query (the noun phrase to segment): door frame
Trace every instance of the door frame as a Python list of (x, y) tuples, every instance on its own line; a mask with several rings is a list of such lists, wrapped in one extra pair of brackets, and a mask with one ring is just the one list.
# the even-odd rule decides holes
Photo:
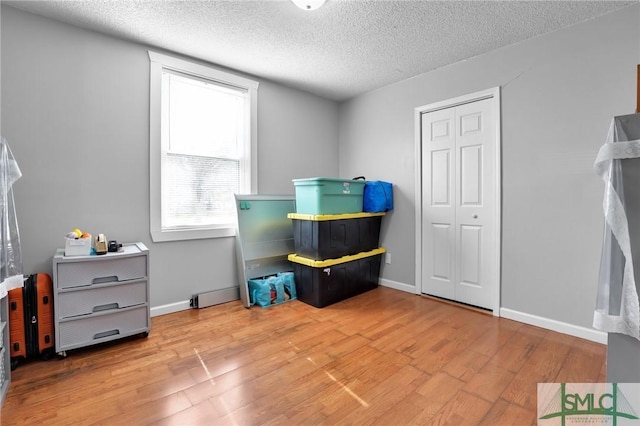
[(493, 316), (500, 317), (501, 273), (501, 134), (501, 108), (500, 87), (492, 88), (421, 106), (414, 108), (415, 142), (415, 226), (416, 231), (415, 248), (415, 290), (416, 294), (422, 295), (422, 248), (423, 244), (422, 223), (422, 151), (421, 114), (449, 108), (491, 98), (494, 112), (493, 124), (495, 131), (495, 179), (494, 183), (495, 195), (495, 229), (494, 234), (496, 249), (493, 258), (497, 281), (492, 298)]

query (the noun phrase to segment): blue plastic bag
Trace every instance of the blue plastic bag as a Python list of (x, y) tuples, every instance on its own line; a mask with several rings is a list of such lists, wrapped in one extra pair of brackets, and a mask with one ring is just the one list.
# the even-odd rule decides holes
[(363, 196), (363, 211), (372, 213), (377, 212), (384, 212), (393, 210), (393, 184), (385, 181), (366, 181), (365, 184)]
[(296, 298), (296, 290), (293, 272), (281, 272), (275, 276), (271, 276), (264, 278), (257, 278), (248, 280), (249, 293), (250, 299), (250, 305), (256, 305), (264, 307), (285, 302)]
[(296, 291), (296, 287), (294, 277), (294, 272), (281, 272), (277, 273), (278, 277), (282, 277), (283, 281), (285, 294), (287, 294), (290, 300), (296, 299), (297, 296)]
[(271, 291), (271, 297), (270, 304), (276, 304), (281, 303), (285, 301), (284, 280), (282, 277), (276, 276), (271, 276), (265, 280)]
[(248, 279), (248, 284), (250, 296), (250, 304), (264, 307), (265, 306), (269, 306), (271, 303), (271, 289), (266, 279)]

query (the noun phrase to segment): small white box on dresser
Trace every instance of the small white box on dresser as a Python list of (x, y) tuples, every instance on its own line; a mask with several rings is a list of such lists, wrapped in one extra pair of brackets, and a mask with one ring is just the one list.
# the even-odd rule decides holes
[(88, 238), (65, 238), (65, 243), (64, 256), (88, 256), (91, 254), (92, 242), (90, 237)]

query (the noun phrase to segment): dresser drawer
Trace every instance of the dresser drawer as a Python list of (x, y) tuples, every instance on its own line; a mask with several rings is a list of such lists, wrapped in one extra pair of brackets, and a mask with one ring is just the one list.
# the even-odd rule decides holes
[(86, 261), (57, 263), (57, 288), (66, 288), (91, 285), (100, 283), (124, 281), (143, 278), (147, 277), (147, 261), (146, 256), (137, 256), (133, 257), (117, 257), (100, 259), (100, 261)]
[(57, 316), (61, 319), (77, 316), (90, 314), (112, 310), (116, 310), (137, 305), (145, 304), (148, 300), (147, 287), (147, 281), (144, 279), (131, 282), (121, 283), (110, 285), (99, 285), (88, 287), (84, 287), (70, 291), (65, 291), (58, 293), (57, 307), (58, 311)]
[(69, 319), (60, 321), (59, 326), (57, 330), (59, 342), (58, 350), (65, 350), (95, 344), (149, 331), (149, 324), (148, 307), (145, 305), (136, 307), (127, 308), (114, 312), (107, 312), (95, 314), (87, 317), (76, 317)]

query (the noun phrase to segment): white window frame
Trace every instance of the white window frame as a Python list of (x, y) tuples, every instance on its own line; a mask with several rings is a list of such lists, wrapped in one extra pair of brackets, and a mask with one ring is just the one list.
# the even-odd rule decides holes
[(226, 224), (203, 229), (185, 229), (163, 230), (161, 224), (161, 158), (162, 134), (161, 103), (162, 75), (163, 69), (173, 70), (189, 75), (219, 82), (223, 84), (240, 88), (246, 90), (249, 95), (249, 127), (248, 132), (250, 136), (246, 154), (242, 161), (241, 169), (250, 184), (250, 193), (257, 193), (257, 96), (258, 82), (227, 72), (148, 50), (150, 61), (150, 230), (153, 242), (229, 237), (235, 236), (236, 228), (235, 224)]

